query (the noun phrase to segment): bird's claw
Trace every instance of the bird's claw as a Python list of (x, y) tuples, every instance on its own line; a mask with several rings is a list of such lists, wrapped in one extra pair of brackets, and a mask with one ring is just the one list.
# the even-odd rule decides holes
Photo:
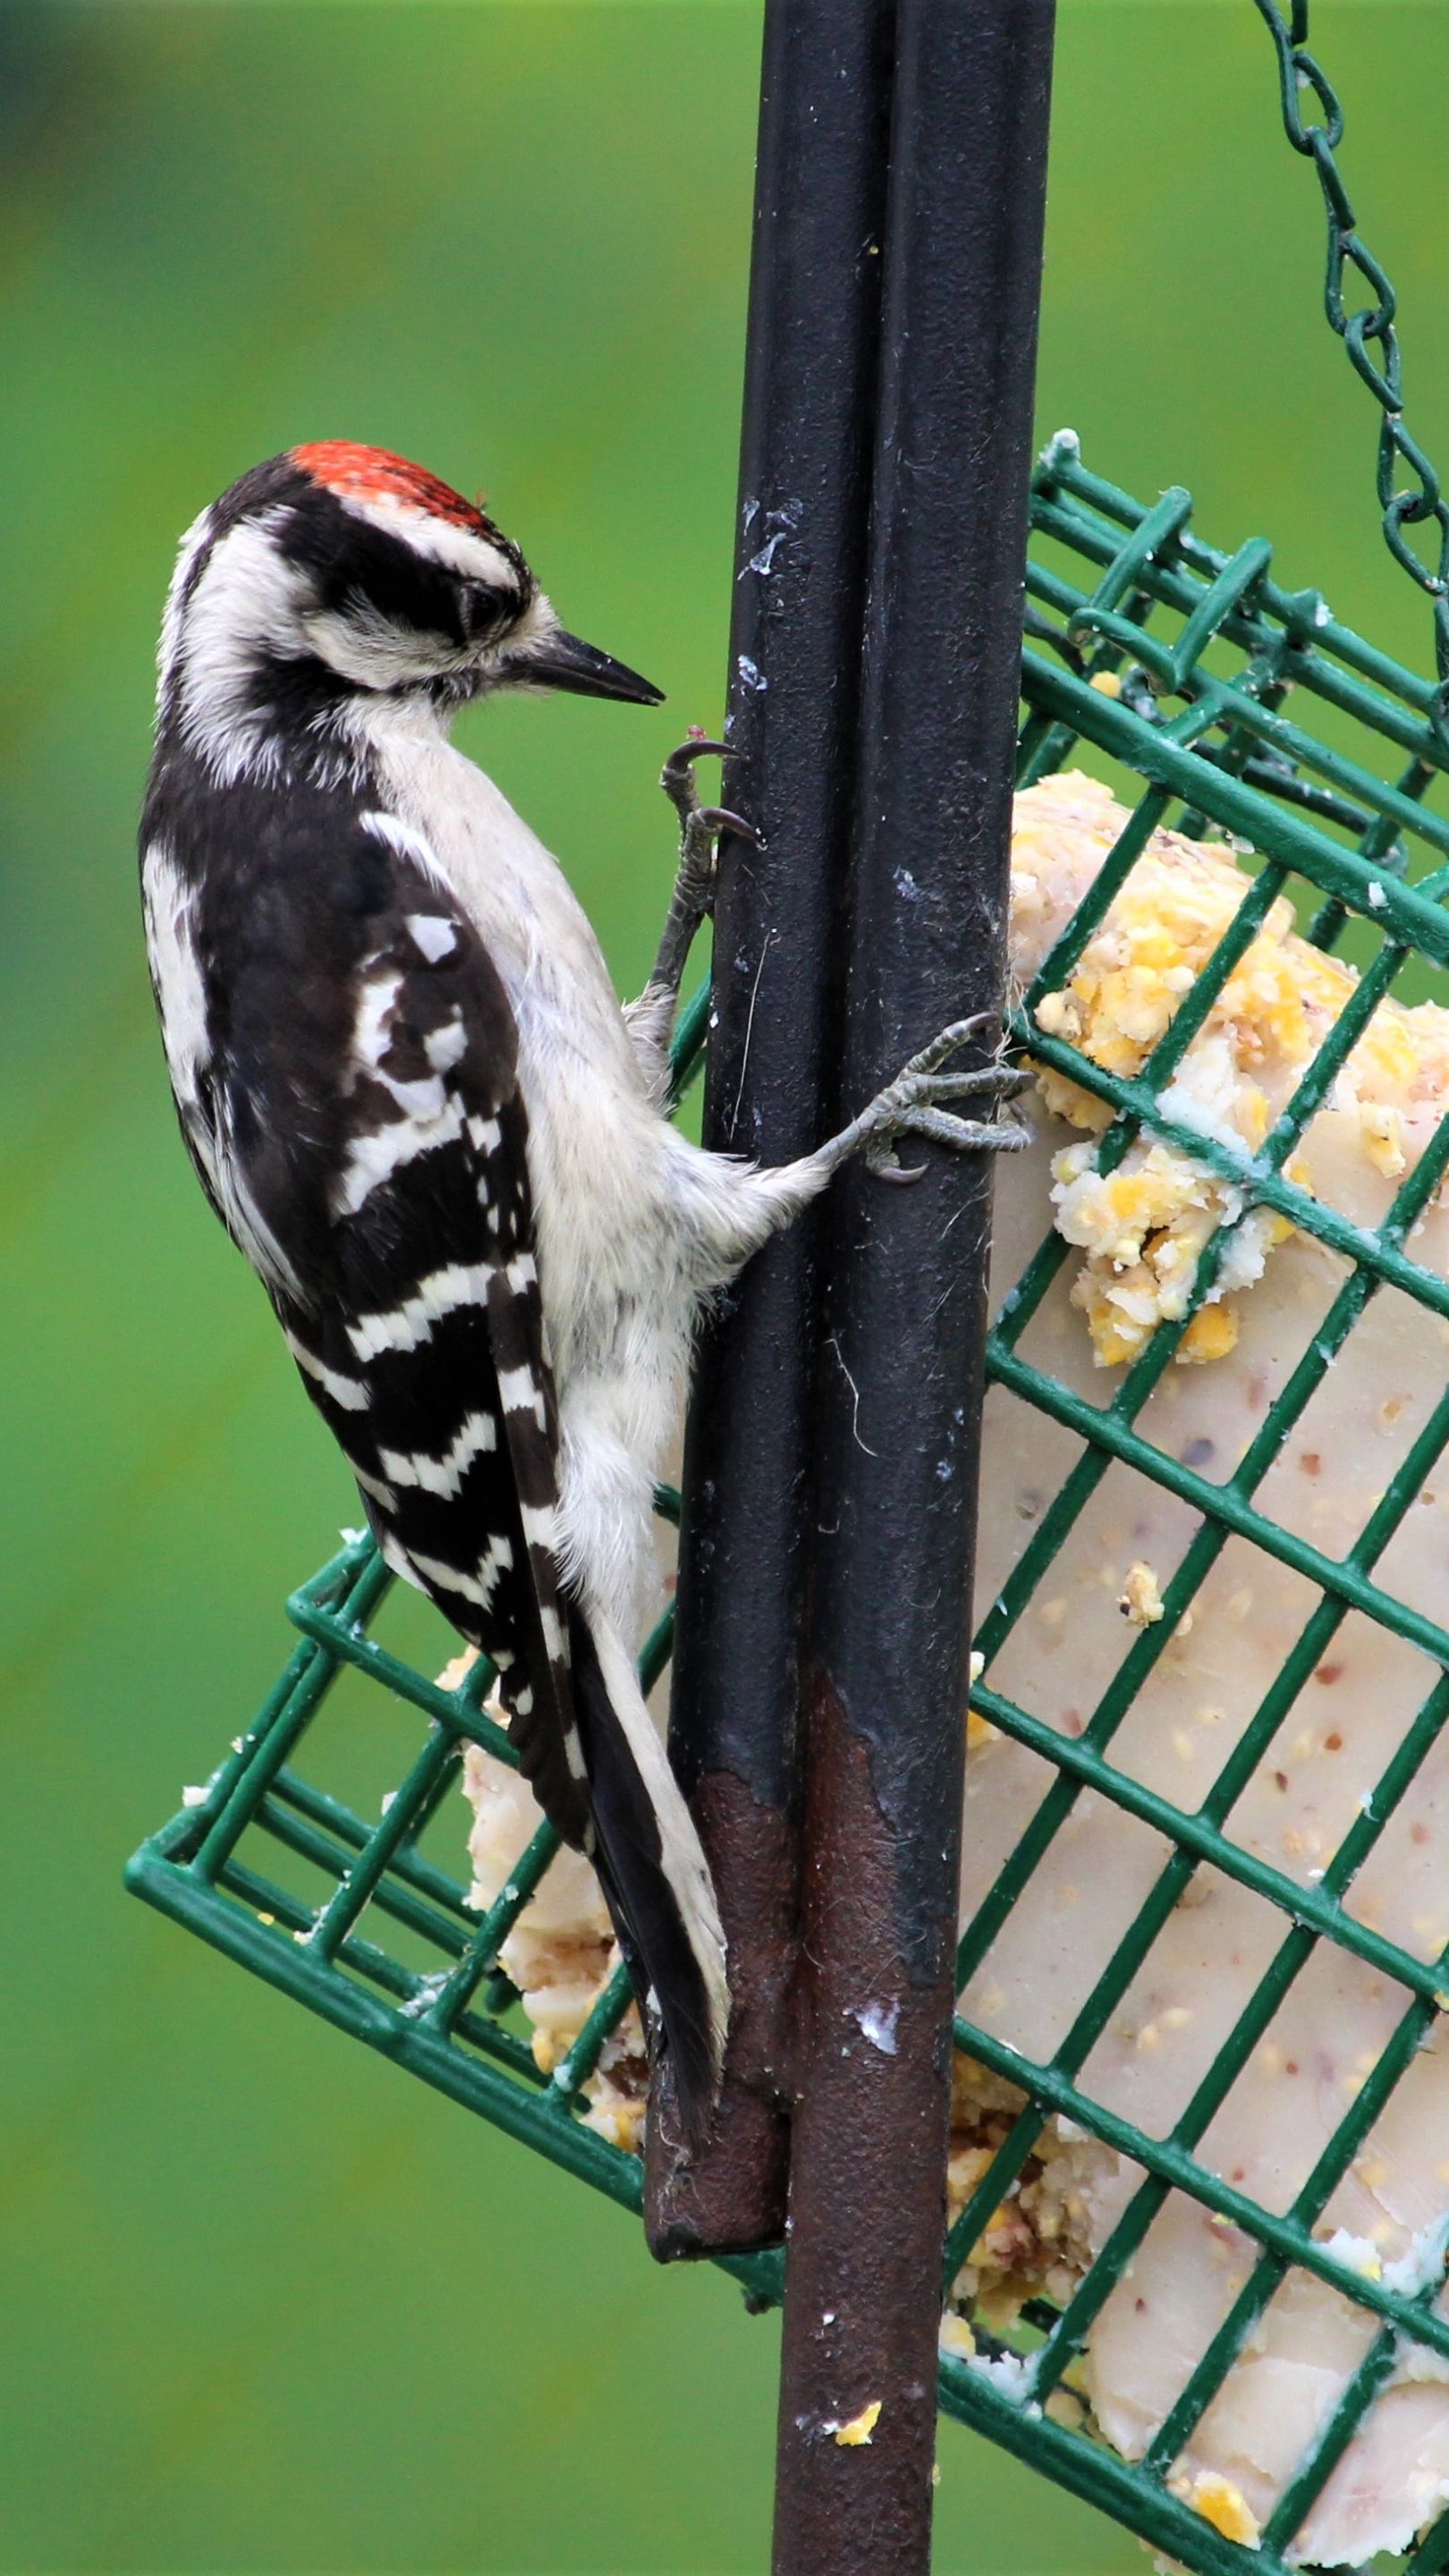
[(754, 825), (731, 809), (718, 806), (701, 806), (694, 809), (690, 818), (692, 824), (704, 827), (711, 839), (728, 832), (745, 840), (758, 851), (765, 848), (764, 837)]
[(904, 1081), (913, 1075), (934, 1073), (948, 1057), (985, 1031), (994, 1030), (1000, 1036), (1001, 1026), (997, 1013), (983, 1011), (949, 1024), (933, 1041), (905, 1063), (897, 1080)]
[(728, 745), (712, 738), (693, 734), (667, 756), (660, 774), (660, 786), (676, 810), (682, 830), (687, 830), (691, 819), (700, 812), (694, 769), (698, 759), (709, 757), (724, 759), (733, 756)]
[(942, 1073), (917, 1073), (909, 1077), (914, 1095), (919, 1104), (974, 1098), (989, 1098), (1000, 1101), (1015, 1097), (1030, 1087), (1034, 1077), (1029, 1068), (996, 1063), (984, 1068)]
[(924, 1178), (927, 1168), (926, 1164), (906, 1165), (899, 1160), (896, 1148), (901, 1130), (895, 1130), (882, 1136), (866, 1148), (865, 1161), (867, 1169), (880, 1180), (899, 1186), (909, 1185)]
[(718, 841), (727, 834), (758, 850), (765, 846), (754, 825), (728, 807), (700, 803), (694, 771), (699, 759), (734, 757), (728, 745), (694, 732), (665, 759), (659, 783), (674, 807), (680, 826), (680, 844), (674, 886), (647, 991), (653, 994), (657, 1020), (660, 996), (666, 997), (671, 1012), (694, 936), (714, 911)]
[(701, 757), (730, 757), (730, 746), (706, 736), (693, 733), (668, 755), (662, 768), (660, 783), (666, 794), (689, 781), (693, 765)]
[(733, 757), (727, 744), (693, 733), (668, 756), (661, 771), (660, 784), (679, 816), (681, 843), (676, 898), (693, 921), (702, 921), (713, 909), (717, 841), (728, 833), (760, 851), (764, 846), (763, 837), (748, 820), (726, 806), (702, 804), (699, 800), (694, 765), (703, 757)]

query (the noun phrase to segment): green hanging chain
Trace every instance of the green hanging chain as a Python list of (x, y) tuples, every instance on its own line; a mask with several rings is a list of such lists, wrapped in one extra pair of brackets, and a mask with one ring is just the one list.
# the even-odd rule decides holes
[[(1310, 0), (1292, 0), (1288, 18), (1276, 0), (1254, 0), (1278, 51), (1283, 127), (1292, 147), (1315, 164), (1329, 228), (1324, 310), (1331, 327), (1343, 341), (1353, 367), (1382, 408), (1376, 480), (1385, 540), (1396, 560), (1432, 601), (1438, 687), (1430, 719), (1441, 740), (1449, 745), (1449, 509), (1434, 465), (1403, 424), (1401, 354), (1394, 322), (1398, 301), (1390, 278), (1358, 234), (1353, 209), (1334, 155), (1346, 129), (1342, 106), (1323, 69), (1307, 49)], [(1431, 569), (1404, 532), (1430, 520), (1439, 528), (1438, 565)], [(1345, 309), (1345, 278), (1355, 270), (1375, 301), (1355, 312)], [(1303, 93), (1311, 93), (1322, 112), (1323, 122), (1303, 122)], [(1401, 460), (1414, 480), (1410, 489), (1395, 490), (1396, 460)]]

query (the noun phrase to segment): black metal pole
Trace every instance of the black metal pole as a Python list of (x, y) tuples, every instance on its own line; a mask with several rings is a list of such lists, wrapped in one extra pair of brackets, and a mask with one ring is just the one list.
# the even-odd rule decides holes
[[(807, 1710), (801, 1997), (805, 2034), (791, 2152), (790, 2225), (776, 2509), (776, 2576), (919, 2576), (929, 2563), (967, 1653), (990, 1196), (990, 1163), (922, 1146), (920, 1184), (892, 1191), (858, 1168), (836, 1185), (820, 1370), (818, 1538)], [(1052, 0), (900, 0), (897, 16), (878, 431), (841, 1107), (852, 1110), (951, 1019), (1001, 1007), (1053, 14)]]
[[(877, 364), (892, 0), (767, 0), (730, 668), (727, 795), (766, 835), (763, 853), (727, 839), (720, 856), (704, 1137), (714, 1148), (779, 1162), (819, 1142), (829, 1004), (840, 979), (840, 912), (852, 806)], [(767, 1248), (720, 1306), (699, 1352), (686, 1461), (670, 1746), (714, 1872), (729, 1944), (734, 2013), (727, 2076), (714, 2136), (702, 2155), (682, 2159), (665, 2087), (651, 2106), (645, 2223), (661, 2257), (750, 2248), (783, 2235), (787, 2144), (781, 2011), (794, 1960), (797, 1881), (796, 1743), (809, 1394), (811, 1286), (819, 1230), (807, 1223)]]

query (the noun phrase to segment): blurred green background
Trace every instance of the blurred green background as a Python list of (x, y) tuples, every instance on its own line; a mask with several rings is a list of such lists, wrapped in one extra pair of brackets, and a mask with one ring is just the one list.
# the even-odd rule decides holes
[[(173, 1131), (139, 947), (131, 835), (147, 740), (153, 635), (175, 539), (199, 506), (252, 461), (305, 436), (385, 441), (490, 497), (576, 627), (668, 686), (659, 716), (559, 700), (470, 721), (467, 737), (566, 861), (626, 984), (638, 981), (670, 873), (669, 837), (651, 778), (686, 721), (719, 722), (759, 28), (753, 0), (160, 4), (0, 11), (0, 315), (4, 468), (0, 1227), (4, 1240), (4, 2082), (0, 2554), (10, 2570), (727, 2571), (766, 2563), (775, 2336), (717, 2275), (657, 2274), (622, 2217), (122, 1897), (121, 1861), (220, 1755), (285, 1654), (280, 1601), (356, 1509), (255, 1289), (202, 1206)], [(1247, 0), (1063, 0), (1041, 383), (1041, 427), (1076, 426), (1090, 462), (1144, 494), (1187, 480), (1208, 537), (1273, 536), (1283, 573), (1422, 666), (1429, 621), (1375, 533), (1372, 408), (1320, 321), (1317, 190), (1280, 138), (1268, 41)], [(1315, 37), (1350, 106), (1346, 166), (1369, 236), (1401, 286), (1410, 425), (1449, 456), (1449, 17), (1436, 0), (1317, 0)], [(942, 2430), (939, 2566), (980, 2575), (1136, 2569), (1136, 2544), (952, 2427)]]

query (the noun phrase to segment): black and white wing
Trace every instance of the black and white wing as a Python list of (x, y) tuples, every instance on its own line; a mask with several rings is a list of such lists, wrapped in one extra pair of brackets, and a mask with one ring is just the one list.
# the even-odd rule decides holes
[(304, 1296), (273, 1294), (302, 1377), (348, 1458), (388, 1563), (432, 1598), (458, 1631), (494, 1659), (520, 1765), (552, 1822), (576, 1846), (591, 1842), (589, 1801), (570, 1688), (568, 1626), (556, 1555), (557, 1425), (533, 1241), (525, 1111), (518, 1089), (514, 1021), (499, 978), (478, 938), (425, 882), (406, 883), (358, 969), (346, 1114), (328, 1187), (328, 1263), (303, 1275)]
[(382, 817), (360, 817), (328, 855), (324, 898), (309, 895), (292, 811), (286, 881), (259, 904), (254, 874), (243, 917), (190, 926), (196, 975), (213, 983), (205, 1042), (180, 1066), (162, 996), (182, 1125), (211, 1197), (265, 1282), (308, 1390), (348, 1459), (386, 1559), (493, 1661), (521, 1769), (559, 1833), (592, 1856), (637, 1982), (655, 1990), (687, 2120), (697, 2127), (715, 2090), (727, 2002), (717, 1913), (697, 1839), (620, 1645), (566, 1589), (558, 1560), (558, 1426), (538, 1273), (515, 1023), (502, 981), (475, 930)]

